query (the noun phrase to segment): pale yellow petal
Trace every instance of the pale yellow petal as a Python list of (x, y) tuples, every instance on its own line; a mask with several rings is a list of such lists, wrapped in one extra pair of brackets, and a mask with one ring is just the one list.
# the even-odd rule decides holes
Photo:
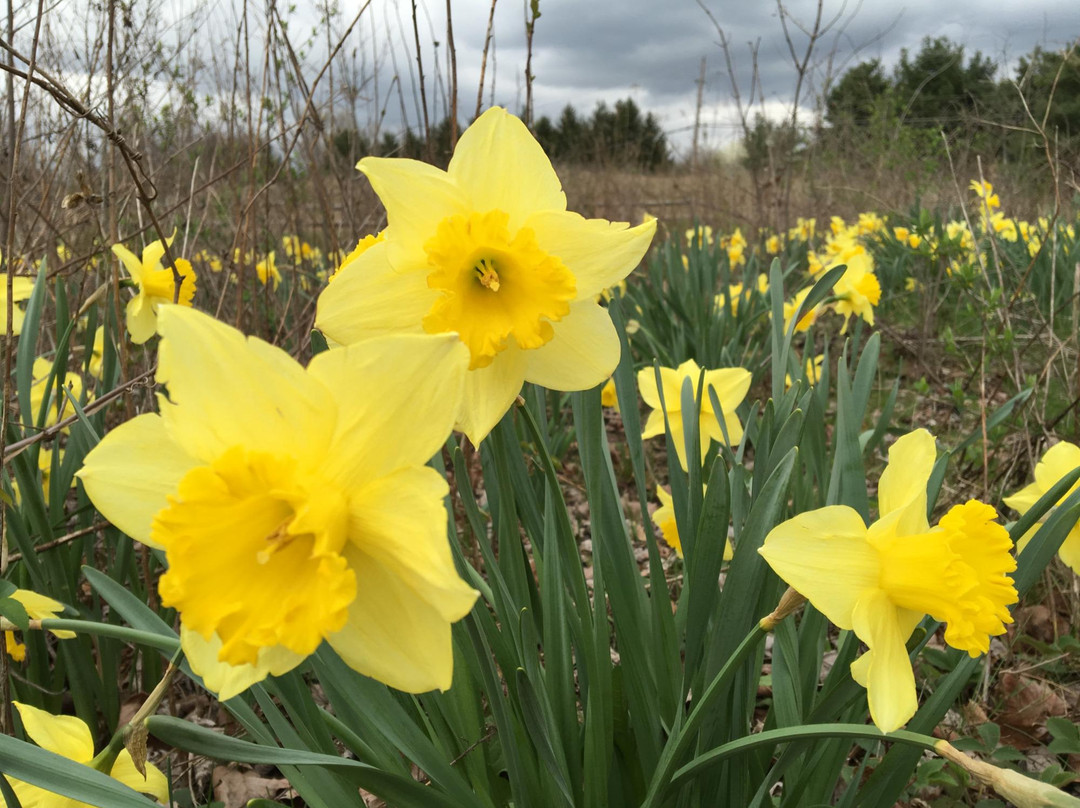
[(141, 285), (143, 281), (142, 264), (139, 258), (121, 244), (113, 244), (111, 248), (115, 256), (121, 260), (132, 280), (137, 284)]
[(356, 166), (367, 178), (386, 209), (388, 225), (386, 232), (390, 262), (397, 268), (425, 261), (424, 244), (436, 234), (439, 222), (452, 215), (468, 215), (469, 209), (465, 194), (444, 171), (422, 162), (410, 159), (365, 157)]
[(243, 692), (269, 675), (282, 675), (300, 664), (306, 657), (282, 646), (264, 647), (259, 650), (257, 664), (230, 665), (217, 659), (222, 645), (221, 640), (216, 633), (208, 640), (182, 624), (180, 631), (181, 646), (193, 672), (201, 678), (206, 688), (217, 695), (220, 701), (226, 701)]
[(872, 656), (864, 670), (870, 713), (875, 725), (884, 732), (891, 732), (903, 726), (916, 712), (918, 705), (913, 671), (905, 645), (907, 637), (902, 635), (898, 611), (882, 590), (870, 590), (858, 602), (853, 611), (853, 628), (857, 636), (869, 646)]
[[(61, 616), (65, 609), (64, 605), (58, 601), (30, 590), (18, 589), (9, 596), (22, 604), (30, 618), (40, 620), (55, 618)], [(50, 632), (59, 639), (71, 639), (77, 636), (75, 632), (67, 630), (54, 630)]]
[[(705, 371), (703, 394), (702, 411), (712, 411), (711, 398), (707, 392), (710, 387), (714, 390), (726, 415), (733, 413), (746, 397), (752, 380), (752, 374), (746, 369), (739, 367), (733, 368), (723, 368)], [(695, 385), (696, 390), (697, 379), (696, 374), (692, 381)]]
[(1048, 449), (1036, 466), (1034, 475), (1036, 484), (1038, 484), (1044, 493), (1065, 476), (1080, 466), (1080, 447), (1065, 441), (1056, 444)]
[(455, 428), (465, 433), (474, 446), (478, 445), (509, 409), (519, 393), (524, 382), (527, 363), (526, 353), (513, 345), (498, 354), (488, 367), (468, 371), (465, 378), (465, 389)]
[(163, 259), (166, 245), (171, 246), (175, 236), (175, 229), (173, 235), (166, 238), (165, 244), (160, 240), (156, 240), (147, 244), (142, 253), (142, 264), (145, 270), (149, 271), (158, 268)]
[[(665, 434), (666, 429), (665, 424), (664, 412), (660, 409), (654, 409), (649, 414), (643, 429), (642, 438), (645, 439)], [(672, 418), (677, 417), (681, 429), (681, 415), (674, 413)]]
[(1022, 515), (1037, 503), (1037, 502), (1046, 492), (1037, 482), (1033, 482), (1012, 495), (1003, 498), (1004, 504), (1020, 513)]
[(324, 457), (334, 428), (333, 405), (328, 390), (308, 377), (303, 368), (285, 352), (259, 339), (246, 337), (240, 332), (195, 309), (168, 305), (158, 314), (161, 339), (156, 379), (167, 386), (167, 397), (159, 396), (159, 408), (170, 436), (190, 454), (208, 463), (233, 446), (242, 445), (249, 451), (265, 451), (297, 457)]
[[(659, 368), (661, 384), (663, 388), (664, 404), (669, 413), (681, 410), (681, 391), (683, 376), (678, 370), (664, 367)], [(644, 402), (656, 410), (662, 407), (658, 388), (656, 382), (656, 368), (649, 366), (639, 370), (637, 376), (639, 391)], [(698, 375), (694, 374), (691, 382), (696, 386)]]
[(155, 766), (147, 761), (145, 765), (145, 776), (136, 769), (129, 752), (123, 748), (117, 757), (110, 772), (112, 778), (140, 793), (152, 795), (159, 803), (167, 803), (169, 794), (167, 777)]
[(548, 343), (537, 349), (525, 352), (528, 363), (525, 374), (525, 380), (554, 390), (569, 391), (590, 389), (603, 382), (611, 375), (619, 361), (621, 353), (619, 338), (607, 310), (592, 300), (582, 300), (571, 305), (569, 315), (553, 324), (554, 336)]
[(307, 373), (326, 387), (337, 406), (336, 427), (329, 452), (320, 461), (320, 473), (348, 487), (378, 478), (404, 466), (423, 465), (442, 447), (452, 430), (461, 406), (469, 359), (467, 348), (453, 334), (385, 336), (321, 353), (312, 360)]
[(421, 264), (411, 272), (402, 267), (390, 267), (386, 242), (379, 242), (343, 268), (320, 294), (317, 302), (316, 325), (327, 337), (342, 345), (352, 344), (361, 340), (392, 333), (423, 333), (422, 320), (439, 296), (439, 292), (427, 287), (427, 268)]
[(43, 749), (80, 763), (88, 763), (94, 756), (93, 738), (86, 724), (74, 716), (54, 715), (33, 706), (17, 702), (11, 702), (17, 709), (27, 736)]
[(83, 466), (77, 473), (92, 503), (105, 517), (127, 535), (140, 542), (155, 546), (150, 537), (153, 518), (166, 504), (167, 496), (176, 492), (182, 477), (199, 462), (187, 453), (167, 435), (163, 420), (156, 414), (144, 414), (122, 424), (106, 435), (86, 457)]
[(538, 243), (545, 252), (559, 258), (576, 279), (578, 299), (593, 298), (605, 289), (624, 279), (640, 264), (655, 234), (656, 221), (652, 220), (631, 228), (626, 222), (611, 222), (601, 219), (587, 219), (574, 212), (540, 211), (529, 217), (524, 224), (535, 231)]
[(1073, 572), (1080, 576), (1080, 524), (1072, 528), (1059, 548), (1059, 555), (1062, 561), (1073, 570)]
[(507, 212), (510, 217), (509, 227), (512, 232), (520, 228), (531, 212), (548, 210), (566, 211), (566, 197), (548, 157), (522, 121), (497, 106), (485, 112), (462, 133), (447, 171), (450, 178), (465, 194), (472, 209), (484, 212), (497, 209)]
[(356, 599), (350, 608), (347, 626), (328, 638), (329, 643), (348, 665), (359, 672), (400, 690), (414, 693), (448, 689), (452, 681), (453, 657), (450, 623), (426, 600), (420, 597), (408, 583), (392, 571), (350, 544), (345, 550), (351, 568), (355, 570), (359, 584)]
[(878, 553), (866, 543), (867, 529), (860, 515), (849, 506), (829, 506), (801, 514), (780, 524), (769, 533), (759, 551), (780, 578), (804, 596), (833, 623), (844, 629), (852, 628), (852, 614), (856, 604), (866, 591), (877, 588), (880, 571)]
[(157, 316), (149, 297), (141, 291), (135, 297), (128, 301), (125, 310), (125, 321), (130, 339), (135, 345), (143, 344), (153, 337), (157, 332)]
[[(937, 452), (934, 438), (926, 429), (918, 429), (899, 438), (889, 449), (889, 462), (880, 479), (878, 490), (879, 516), (885, 516), (901, 508), (907, 508), (914, 500), (921, 498), (922, 525), (900, 525), (901, 536), (925, 531), (925, 502), (927, 485), (936, 460)], [(918, 513), (917, 509), (912, 512), (913, 517)]]
[[(395, 576), (414, 592), (413, 596), (427, 601), (445, 620), (452, 622), (462, 618), (471, 610), (478, 593), (462, 580), (455, 567), (448, 542), (446, 509), (443, 500), (449, 490), (445, 479), (430, 467), (402, 469), (372, 482), (355, 492), (350, 503), (349, 537), (366, 555)], [(358, 579), (360, 587), (367, 585), (362, 577)]]

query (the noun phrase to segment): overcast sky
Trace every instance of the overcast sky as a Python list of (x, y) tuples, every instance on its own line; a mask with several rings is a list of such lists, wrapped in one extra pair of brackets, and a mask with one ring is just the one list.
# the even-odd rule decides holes
[[(701, 59), (706, 60), (701, 121), (703, 145), (718, 147), (738, 137), (730, 80), (715, 24), (697, 0), (541, 0), (533, 45), (534, 112), (556, 118), (567, 103), (588, 116), (598, 102), (632, 97), (642, 109), (657, 114), (675, 149), (685, 155), (691, 143)], [(900, 2), (824, 0), (823, 23), (832, 27), (818, 43), (799, 105), (808, 120), (826, 79), (866, 59), (878, 57), (891, 69), (903, 48), (917, 50), (924, 36), (946, 36), (994, 59), (1012, 76), (1017, 58), (1038, 46), (1062, 50), (1080, 35), (1080, 0), (911, 0)], [(338, 77), (350, 68), (360, 89), (359, 126), (372, 123), (384, 109), (383, 129), (401, 130), (403, 117), (414, 130), (420, 121), (410, 0), (371, 0), (335, 63)], [(701, 0), (726, 34), (744, 103), (751, 93), (752, 58), (749, 43), (757, 43), (757, 60), (764, 111), (775, 118), (789, 113), (796, 77), (775, 0)], [(205, 91), (221, 90), (230, 80), (242, 0), (138, 0), (132, 15), (150, 15), (157, 20), (156, 38), (183, 53), (182, 60), (200, 60)], [(529, 0), (496, 0), (493, 47), (485, 79), (484, 105), (492, 100), (518, 113), (523, 108), (525, 55), (524, 8)], [(304, 58), (306, 79), (312, 82), (328, 51), (366, 0), (278, 0), (293, 44)], [(491, 0), (452, 0), (461, 121), (468, 121), (475, 108), (482, 52)], [(446, 101), (446, 0), (417, 0), (428, 99), (433, 121), (442, 117)], [(72, 39), (67, 54), (88, 50), (90, 24), (100, 27), (100, 12), (83, 0), (57, 0), (47, 13), (47, 22)], [(789, 0), (786, 5), (794, 47), (801, 58), (808, 39), (799, 29), (812, 27), (817, 0)], [(253, 36), (264, 35), (267, 0), (248, 3)], [(15, 39), (26, 47), (36, 4), (26, 1), (17, 16), (23, 24)], [(327, 4), (338, 7), (330, 37), (322, 23)], [(263, 63), (258, 41), (250, 48), (253, 65)]]
[[(656, 113), (675, 144), (687, 148), (693, 126), (701, 58), (707, 59), (702, 118), (703, 133), (714, 146), (733, 137), (735, 121), (731, 85), (715, 25), (696, 0), (541, 0), (541, 18), (536, 22), (533, 61), (535, 114), (556, 117), (568, 102), (587, 113), (601, 100), (610, 102), (630, 96), (644, 109)], [(978, 50), (1002, 64), (1012, 65), (1036, 45), (1060, 50), (1080, 35), (1080, 4), (1075, 0), (995, 0), (913, 0), (905, 3), (824, 1), (823, 23), (834, 22), (831, 31), (818, 43), (810, 87), (803, 90), (803, 104), (811, 109), (829, 70), (830, 53), (834, 75), (865, 59), (880, 57), (889, 68), (897, 62), (902, 48), (917, 50), (924, 35), (945, 36), (966, 46), (968, 54)], [(775, 3), (764, 0), (702, 0), (728, 38), (744, 102), (750, 91), (752, 61), (748, 42), (758, 42), (758, 66), (766, 107), (771, 114), (790, 108), (796, 76)], [(523, 0), (499, 0), (495, 17), (495, 101), (517, 110), (524, 104), (523, 78), (525, 53)], [(452, 0), (461, 102), (469, 112), (475, 104), (480, 58), (491, 0)], [(815, 0), (792, 0), (784, 5), (793, 19), (809, 30), (817, 7)], [(441, 41), (445, 39), (445, 3), (427, 0), (430, 27)], [(802, 55), (808, 38), (793, 24), (788, 24), (797, 53)], [(397, 0), (403, 18), (409, 26), (409, 1)]]

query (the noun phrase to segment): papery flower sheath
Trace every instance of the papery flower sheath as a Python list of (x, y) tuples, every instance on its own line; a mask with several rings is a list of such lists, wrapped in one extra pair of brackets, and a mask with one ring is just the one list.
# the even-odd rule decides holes
[(852, 630), (870, 649), (852, 664), (852, 676), (867, 689), (871, 718), (882, 731), (891, 732), (906, 723), (918, 708), (913, 671), (905, 643), (925, 614), (945, 623), (944, 641), (974, 657), (988, 650), (990, 637), (1004, 633), (1006, 624), (1012, 622), (1007, 606), (1018, 599), (1009, 572), (1015, 569), (1008, 532), (996, 522), (996, 510), (976, 499), (954, 507), (931, 529), (927, 519), (927, 484), (936, 460), (935, 438), (921, 428), (898, 439), (889, 451), (889, 461), (878, 486), (879, 519), (868, 527), (856, 510), (844, 505), (830, 506), (801, 514), (772, 529), (759, 551), (776, 573), (840, 628)]
[[(43, 749), (87, 766), (94, 760), (94, 747), (92, 734), (85, 722), (73, 716), (53, 715), (36, 707), (18, 702), (11, 702), (17, 710), (27, 736)], [(169, 795), (168, 782), (164, 774), (151, 763), (145, 762), (145, 776), (138, 771), (127, 749), (121, 749), (108, 774), (114, 779), (138, 792), (151, 795), (160, 803), (167, 803)], [(92, 808), (88, 804), (65, 796), (49, 792), (37, 786), (9, 777), (9, 781), (15, 794), (23, 808)], [(0, 808), (7, 806), (4, 798), (0, 795)]]
[(596, 296), (628, 275), (641, 260), (656, 230), (655, 220), (636, 226), (586, 218), (566, 210), (566, 197), (548, 158), (522, 122), (501, 108), (491, 108), (462, 134), (446, 171), (409, 159), (366, 157), (358, 164), (385, 206), (388, 223), (384, 239), (345, 264), (319, 298), (316, 323), (333, 343), (350, 344), (386, 333), (455, 333), (470, 353), (463, 404), (455, 425), (475, 444), (484, 438), (509, 408), (526, 380), (556, 390), (583, 390), (603, 383), (618, 363), (621, 348), (613, 324)]
[(461, 397), (466, 350), (453, 335), (388, 337), (319, 354), (305, 369), (281, 350), (193, 310), (170, 306), (160, 312), (161, 341), (156, 379), (168, 388), (159, 398), (159, 414), (143, 414), (111, 431), (87, 457), (79, 476), (96, 508), (132, 538), (164, 550), (169, 567), (159, 583), (163, 604), (177, 608), (182, 622), (181, 643), (192, 667), (223, 700), (270, 674), (278, 675), (296, 666), (325, 639), (353, 669), (411, 693), (450, 687), (452, 675), (451, 623), (468, 614), (478, 594), (457, 575), (447, 538), (446, 481), (425, 464), (448, 438)]

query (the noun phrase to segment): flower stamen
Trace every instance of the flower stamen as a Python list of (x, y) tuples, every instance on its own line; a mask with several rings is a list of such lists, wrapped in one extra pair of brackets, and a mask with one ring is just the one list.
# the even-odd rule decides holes
[(481, 258), (474, 267), (474, 270), (477, 274), (480, 284), (493, 292), (498, 292), (500, 287), (500, 281), (493, 260), (486, 258)]

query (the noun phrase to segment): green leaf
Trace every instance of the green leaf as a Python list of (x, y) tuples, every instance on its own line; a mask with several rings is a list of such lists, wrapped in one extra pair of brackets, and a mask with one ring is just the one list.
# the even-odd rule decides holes
[(0, 772), (6, 775), (78, 801), (102, 808), (149, 808), (157, 803), (103, 773), (84, 765), (36, 746), (8, 736), (0, 735)]

